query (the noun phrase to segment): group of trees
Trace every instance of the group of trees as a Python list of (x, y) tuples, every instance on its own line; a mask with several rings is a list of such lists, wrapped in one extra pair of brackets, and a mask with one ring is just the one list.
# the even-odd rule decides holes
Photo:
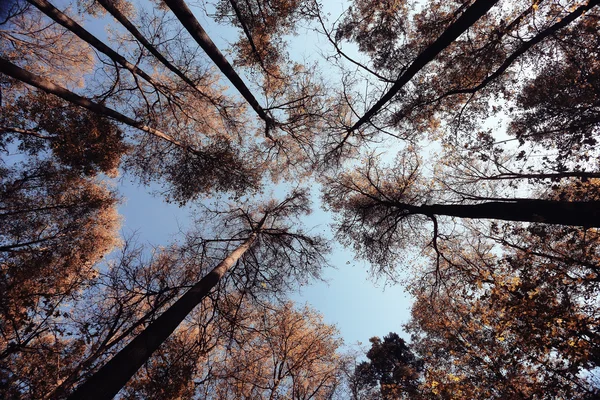
[[(491, 234), (479, 231), (479, 237), (462, 238), (444, 243), (444, 255), (436, 271), (430, 269), (410, 290), (415, 296), (411, 321), (405, 327), (413, 342), (409, 346), (394, 333), (385, 337), (383, 343), (377, 338), (372, 339), (372, 348), (366, 355), (370, 360), (357, 366), (352, 381), (356, 399), (436, 398), (501, 398), (530, 399), (573, 398), (592, 399), (598, 396), (598, 379), (596, 375), (599, 359), (600, 343), (598, 339), (598, 303), (599, 293), (597, 259), (598, 234), (570, 227), (556, 227), (536, 224), (526, 228), (504, 227), (495, 229)], [(494, 248), (493, 242), (501, 244), (503, 251)]]
[[(593, 398), (599, 393), (596, 371), (600, 363), (598, 231), (600, 224), (600, 201), (597, 138), (600, 122), (600, 17), (599, 0), (537, 0), (525, 3), (502, 0), (405, 1), (354, 0), (333, 24), (317, 0), (220, 0), (192, 10), (183, 0), (158, 0), (141, 5), (125, 0), (78, 0), (68, 4), (37, 0), (3, 1), (0, 14), (0, 397), (45, 399), (174, 398), (385, 398)], [(312, 197), (302, 184), (318, 181), (324, 205), (334, 214), (336, 239), (370, 262), (375, 273), (394, 278), (401, 272), (414, 298), (409, 344), (395, 334), (373, 339), (367, 359), (352, 369), (334, 329), (310, 309), (299, 310), (283, 300), (291, 289), (320, 275), (331, 243), (302, 227), (302, 217), (310, 212)], [(195, 226), (178, 243), (150, 250), (119, 236), (118, 195), (111, 182), (119, 173), (156, 188), (167, 202), (198, 205)], [(226, 59), (196, 16), (201, 12), (240, 35), (228, 50), (234, 61)], [(322, 60), (300, 60), (293, 48), (293, 35), (309, 31), (328, 45)], [(278, 181), (294, 188), (281, 200), (264, 199), (264, 191)]]

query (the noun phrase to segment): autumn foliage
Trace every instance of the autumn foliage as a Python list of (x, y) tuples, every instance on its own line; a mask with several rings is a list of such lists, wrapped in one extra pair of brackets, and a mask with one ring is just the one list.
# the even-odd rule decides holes
[[(316, 0), (227, 0), (191, 2), (170, 0), (136, 3), (126, 0), (11, 0), (0, 5), (0, 397), (29, 399), (190, 398), (223, 399), (466, 399), (594, 399), (600, 391), (599, 281), (600, 175), (597, 146), (600, 122), (600, 13), (598, 0), (428, 0), (348, 0), (339, 12)], [(372, 338), (364, 356), (353, 359), (343, 347), (339, 332), (311, 308), (294, 306), (286, 297), (329, 267), (328, 251), (340, 245), (370, 264), (372, 276), (405, 286), (413, 298), (412, 314), (402, 333)], [(119, 178), (136, 182), (171, 205), (193, 209), (193, 224), (170, 243), (146, 245), (121, 231)], [(333, 219), (331, 236), (323, 236), (304, 224), (315, 205), (325, 208)], [(321, 189), (320, 197), (306, 187)]]

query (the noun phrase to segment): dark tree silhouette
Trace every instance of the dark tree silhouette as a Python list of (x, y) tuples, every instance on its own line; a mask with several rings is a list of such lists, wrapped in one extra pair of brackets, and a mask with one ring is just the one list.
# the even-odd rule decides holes
[(413, 352), (399, 335), (392, 332), (385, 336), (382, 341), (379, 337), (370, 338), (371, 347), (366, 354), (368, 360), (357, 365), (351, 378), (353, 396), (356, 400), (381, 398), (385, 400), (400, 399), (410, 399), (417, 398), (422, 368), (422, 362)]

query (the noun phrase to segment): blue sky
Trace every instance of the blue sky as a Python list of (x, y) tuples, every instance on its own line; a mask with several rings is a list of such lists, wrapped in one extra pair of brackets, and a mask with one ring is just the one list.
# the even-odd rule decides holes
[[(364, 262), (355, 260), (352, 251), (336, 245), (329, 259), (334, 268), (328, 268), (323, 271), (323, 277), (327, 282), (315, 282), (290, 297), (299, 305), (307, 303), (322, 313), (326, 322), (337, 326), (346, 344), (351, 345), (358, 343), (368, 344), (368, 339), (373, 336), (382, 336), (392, 331), (401, 333), (402, 324), (408, 321), (410, 300), (399, 285), (385, 285), (384, 281), (376, 282), (369, 276), (368, 267)], [(175, 205), (164, 203), (160, 196), (151, 195), (151, 188), (141, 186), (125, 177), (119, 181), (119, 191), (124, 198), (120, 210), (123, 217), (123, 234), (137, 232), (140, 242), (155, 245), (164, 245), (176, 239), (179, 233), (187, 226), (190, 219), (188, 208), (180, 208)], [(322, 50), (327, 50), (323, 39), (318, 40), (313, 34), (300, 32), (300, 37), (292, 40), (290, 52), (301, 58), (314, 57)], [(227, 43), (237, 40), (238, 31), (217, 26), (205, 15), (197, 13), (197, 17), (222, 52), (226, 55)], [(305, 221), (306, 226), (330, 232), (331, 216), (316, 206), (316, 210)], [(343, 2), (327, 2), (327, 12), (336, 17), (343, 8)], [(101, 37), (106, 36), (97, 31), (98, 21), (85, 25)], [(315, 45), (316, 49), (311, 49), (311, 45)]]
[[(367, 343), (371, 336), (382, 336), (392, 331), (401, 333), (402, 326), (409, 318), (410, 300), (399, 285), (385, 285), (383, 280), (377, 284), (369, 275), (367, 264), (355, 259), (352, 251), (336, 245), (328, 258), (333, 268), (324, 268), (322, 277), (325, 282), (315, 282), (292, 294), (291, 298), (299, 305), (307, 303), (322, 313), (326, 322), (337, 326), (346, 344), (352, 345), (358, 342)], [(119, 210), (123, 217), (123, 231), (125, 235), (136, 232), (141, 243), (156, 245), (164, 245), (177, 239), (179, 233), (189, 225), (190, 217), (190, 209), (164, 203), (160, 197), (151, 195), (148, 188), (132, 182), (126, 177), (119, 183), (119, 191), (124, 198)], [(312, 228), (319, 233), (331, 231), (329, 224), (331, 216), (317, 207), (312, 214), (303, 220), (307, 228)]]

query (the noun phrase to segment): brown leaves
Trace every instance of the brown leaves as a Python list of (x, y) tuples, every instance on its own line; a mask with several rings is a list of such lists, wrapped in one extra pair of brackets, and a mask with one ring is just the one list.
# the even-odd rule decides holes
[(243, 297), (231, 297), (232, 314), (223, 316), (224, 329), (230, 322), (232, 335), (225, 346), (210, 357), (212, 376), (207, 379), (206, 390), (207, 398), (231, 399), (241, 399), (277, 397), (326, 399), (331, 395), (339, 383), (343, 359), (336, 352), (341, 344), (334, 327), (323, 323), (320, 315), (310, 308), (295, 309), (292, 303), (256, 305), (243, 300)]
[[(573, 278), (587, 276), (590, 270), (596, 270), (597, 236), (591, 232), (589, 237), (582, 239), (583, 230), (541, 226), (545, 231), (543, 238), (528, 231), (519, 231), (500, 242), (506, 246), (501, 255), (486, 254), (464, 246), (465, 242), (455, 241), (460, 248), (452, 247), (446, 250), (442, 270), (443, 279), (434, 291), (424, 282), (414, 287), (414, 293), (418, 296), (413, 308), (409, 329), (419, 353), (424, 356), (427, 381), (425, 387), (430, 393), (462, 394), (457, 397), (490, 397), (541, 396), (545, 393), (559, 394), (571, 398), (583, 398), (594, 391), (584, 373), (595, 368), (598, 343), (596, 313), (593, 299), (600, 288), (597, 281)], [(574, 241), (570, 235), (579, 236)]]
[(61, 306), (65, 300), (74, 296), (96, 276), (96, 263), (119, 243), (117, 231), (121, 221), (116, 212), (116, 197), (104, 185), (90, 178), (83, 178), (69, 170), (47, 161), (27, 164), (22, 172), (16, 173), (5, 169), (1, 170), (0, 195), (0, 225), (2, 233), (0, 247), (0, 289), (3, 294), (0, 304), (1, 323), (0, 356), (4, 358), (20, 352), (25, 347), (35, 348), (42, 347), (56, 332), (55, 322), (61, 318)]
[(93, 176), (102, 173), (112, 177), (117, 176), (122, 156), (129, 150), (129, 146), (125, 142), (123, 133), (113, 122), (104, 117), (86, 110), (69, 104), (53, 96), (38, 92), (28, 92), (24, 94), (13, 104), (6, 105), (3, 109), (4, 115), (3, 124), (7, 134), (19, 132), (11, 132), (11, 128), (27, 129), (35, 135), (27, 138), (27, 134), (17, 134), (13, 140), (19, 140), (21, 149), (31, 154), (35, 154), (43, 148), (50, 149), (59, 162), (70, 167), (84, 175)]
[(3, 57), (16, 62), (22, 67), (30, 71), (45, 77), (51, 77), (54, 82), (67, 86), (82, 86), (85, 73), (91, 72), (94, 66), (94, 60), (92, 52), (88, 46), (84, 46), (74, 34), (53, 23), (48, 23), (40, 12), (32, 7), (26, 7), (23, 12), (12, 17), (9, 23), (3, 24), (0, 28), (0, 53)]

